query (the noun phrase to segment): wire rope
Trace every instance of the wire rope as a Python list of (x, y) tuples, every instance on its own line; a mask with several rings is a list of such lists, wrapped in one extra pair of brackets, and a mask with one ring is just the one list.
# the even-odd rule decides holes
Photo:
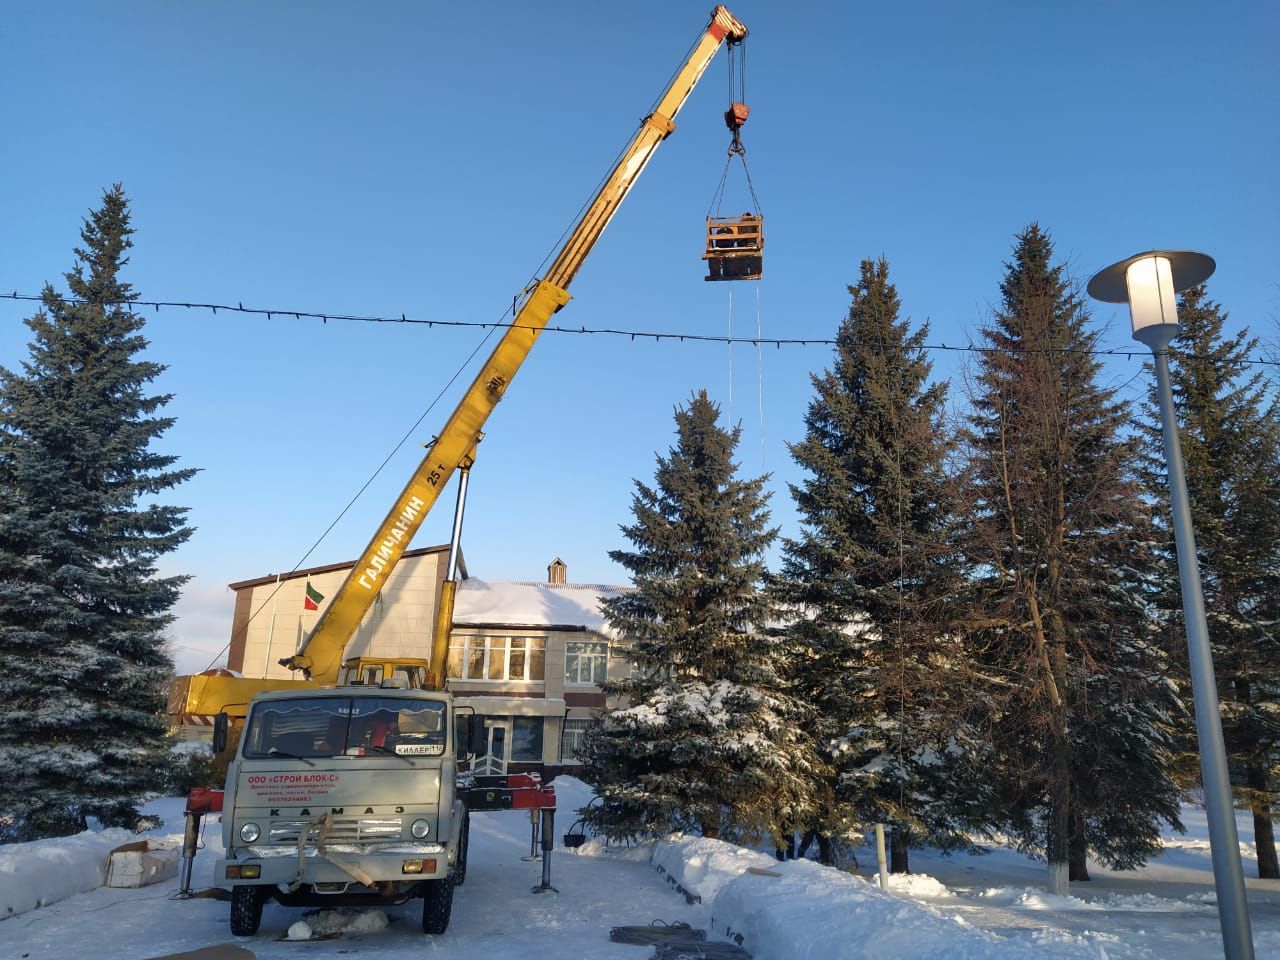
[[(496, 327), (491, 327), (479, 341), (459, 367), (385, 457), (297, 562), (284, 576), (290, 576), (297, 572), (382, 472), (475, 358), (477, 354), (492, 335)], [(238, 631), (233, 631), (232, 636), (204, 669), (209, 670), (229, 649), (239, 634), (247, 634), (249, 626), (277, 595), (283, 587), (283, 579), (278, 575), (275, 588), (250, 615)]]
[(736, 150), (731, 146), (728, 152), (722, 172), (708, 208), (708, 216), (718, 215), (723, 205), (724, 195), (730, 168), (735, 156), (740, 160), (753, 207), (753, 211), (759, 216), (761, 210), (758, 198), (745, 156), (746, 150), (739, 142), (740, 151)]
[[(300, 568), (382, 472), (472, 361), (502, 323), (488, 327), (483, 336), (450, 379), (362, 485), (288, 573), (293, 574)], [(529, 280), (524, 291), (526, 296), (552, 259), (562, 247), (567, 237), (582, 218), (595, 197), (599, 195), (610, 174), (618, 165), (627, 148), (625, 143), (618, 151), (604, 174), (599, 177), (594, 187), (544, 256), (533, 276)], [(257, 615), (276, 597), (282, 587), (282, 581), (278, 580), (275, 588), (245, 622), (242, 631), (246, 631)], [(235, 637), (231, 638), (205, 669), (210, 669), (229, 649)], [(510, 310), (513, 320), (517, 317), (521, 294), (513, 298)], [(676, 65), (663, 89), (669, 88), (681, 68)], [(660, 101), (660, 96), (651, 103), (650, 114)], [(681, 63), (687, 62), (693, 47), (691, 45)]]
[(728, 330), (727, 345), (728, 367), (728, 400), (727, 421), (731, 430), (733, 423), (733, 339), (732, 335), (733, 319), (733, 291), (731, 285), (728, 291)]
[(756, 350), (758, 385), (758, 404), (760, 436), (761, 473), (766, 473), (766, 454), (764, 408), (764, 367), (762, 345), (760, 341), (762, 334), (762, 326), (760, 308), (760, 290), (757, 282), (755, 289), (756, 313)]
[[(735, 156), (741, 161), (754, 212), (758, 215), (762, 212), (746, 160), (746, 150), (741, 141), (737, 128), (731, 124), (732, 140), (727, 152), (725, 164), (708, 209), (708, 217), (718, 215), (722, 206), (729, 169)], [(731, 46), (728, 51), (728, 77), (730, 114), (735, 103), (745, 103), (746, 67), (746, 55), (745, 44), (739, 43)]]

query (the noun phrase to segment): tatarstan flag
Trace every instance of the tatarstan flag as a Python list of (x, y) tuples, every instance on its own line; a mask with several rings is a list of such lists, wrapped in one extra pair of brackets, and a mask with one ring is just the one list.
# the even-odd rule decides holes
[(318, 603), (324, 599), (324, 595), (314, 588), (308, 580), (305, 585), (304, 610), (318, 610)]

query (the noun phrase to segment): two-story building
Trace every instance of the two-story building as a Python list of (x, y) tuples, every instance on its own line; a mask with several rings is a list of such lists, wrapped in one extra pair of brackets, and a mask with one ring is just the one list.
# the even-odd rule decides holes
[[(558, 559), (549, 564), (547, 581), (489, 581), (468, 577), (461, 563), (447, 665), (448, 686), (462, 704), (485, 716), (489, 750), (476, 766), (481, 772), (529, 768), (542, 764), (573, 763), (584, 732), (606, 700), (600, 686), (606, 679), (623, 679), (629, 674), (628, 643), (608, 628), (599, 606), (602, 599), (619, 595), (627, 587), (567, 583), (566, 565)], [(278, 661), (296, 651), (351, 568), (350, 562), (261, 577), (230, 584), (236, 599), (227, 667), (248, 677), (290, 677)], [(347, 647), (346, 656), (428, 657), (447, 556), (446, 545), (406, 551)]]
[[(566, 583), (564, 564), (558, 559), (550, 565), (548, 582), (464, 580), (458, 586), (447, 670), (450, 688), (457, 696), (467, 698), (489, 719), (491, 755), (502, 756), (517, 765), (554, 752), (537, 738), (556, 735), (555, 755), (571, 763), (594, 714), (606, 705), (601, 683), (628, 676), (627, 643), (608, 627), (600, 610), (600, 601), (625, 589), (617, 586)], [(487, 705), (477, 698), (504, 697), (511, 706)], [(557, 724), (542, 723), (536, 718), (557, 716)]]

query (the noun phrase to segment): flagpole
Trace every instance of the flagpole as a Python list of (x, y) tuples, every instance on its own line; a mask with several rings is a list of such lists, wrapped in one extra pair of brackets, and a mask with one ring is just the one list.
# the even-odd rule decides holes
[(276, 580), (276, 588), (272, 595), (273, 605), (266, 649), (266, 654), (264, 660), (264, 679), (269, 676), (270, 668), (270, 654), (273, 641), (274, 629), (276, 621), (276, 613), (280, 583), (281, 574), (277, 573)]

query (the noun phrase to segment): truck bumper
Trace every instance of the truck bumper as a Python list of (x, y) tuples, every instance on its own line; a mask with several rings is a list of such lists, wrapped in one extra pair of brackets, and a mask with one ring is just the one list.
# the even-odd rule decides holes
[(441, 844), (401, 844), (386, 850), (350, 850), (338, 845), (329, 846), (323, 855), (313, 848), (306, 849), (300, 876), (296, 846), (279, 850), (246, 848), (216, 862), (214, 876), (217, 884), (273, 886), (291, 884), (299, 880), (319, 893), (342, 894), (352, 887), (369, 890), (360, 877), (365, 875), (377, 883), (411, 884), (447, 876), (451, 870), (452, 850)]

